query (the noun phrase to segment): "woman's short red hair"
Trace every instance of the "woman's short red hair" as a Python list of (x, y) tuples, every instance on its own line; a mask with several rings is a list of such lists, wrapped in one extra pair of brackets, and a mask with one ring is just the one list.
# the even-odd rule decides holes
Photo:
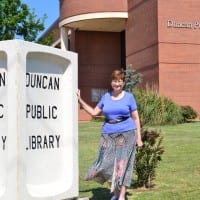
[(121, 70), (117, 70), (119, 69), (115, 70), (114, 70), (111, 75), (111, 80), (123, 80), (124, 82), (125, 78), (125, 75), (123, 71)]

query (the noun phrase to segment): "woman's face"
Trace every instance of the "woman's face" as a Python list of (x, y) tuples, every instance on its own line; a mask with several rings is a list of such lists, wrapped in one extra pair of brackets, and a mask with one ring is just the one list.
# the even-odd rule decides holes
[(118, 91), (119, 92), (123, 90), (124, 85), (124, 81), (121, 79), (113, 79), (111, 82), (112, 89), (117, 92)]

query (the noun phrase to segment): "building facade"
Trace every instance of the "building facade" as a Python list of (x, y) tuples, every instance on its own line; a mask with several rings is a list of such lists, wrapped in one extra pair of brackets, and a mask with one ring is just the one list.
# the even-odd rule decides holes
[[(95, 0), (60, 0), (60, 16), (58, 23), (60, 37), (55, 38), (54, 46), (62, 47), (60, 48), (73, 51), (78, 53), (78, 83), (83, 97), (90, 105), (95, 106), (101, 94), (108, 90), (110, 86), (110, 74), (114, 68), (124, 68), (130, 64), (139, 72), (143, 75), (142, 86), (148, 85), (157, 89), (161, 95), (167, 96), (180, 105), (191, 105), (200, 115), (200, 15), (199, 11), (200, 5), (200, 1), (195, 0), (109, 0), (93, 1)], [(87, 120), (91, 118), (80, 107), (79, 120)]]

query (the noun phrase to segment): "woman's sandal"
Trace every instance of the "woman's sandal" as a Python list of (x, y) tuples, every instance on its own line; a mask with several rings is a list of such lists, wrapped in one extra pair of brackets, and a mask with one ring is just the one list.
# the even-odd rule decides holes
[(119, 198), (119, 197), (115, 195), (113, 196), (112, 196), (111, 200), (118, 200)]

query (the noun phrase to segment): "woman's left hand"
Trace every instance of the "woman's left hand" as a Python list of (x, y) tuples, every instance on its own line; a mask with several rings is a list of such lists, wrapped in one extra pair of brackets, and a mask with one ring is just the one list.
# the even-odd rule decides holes
[(137, 143), (137, 147), (142, 147), (143, 145), (143, 144), (142, 140), (138, 139), (136, 143)]

